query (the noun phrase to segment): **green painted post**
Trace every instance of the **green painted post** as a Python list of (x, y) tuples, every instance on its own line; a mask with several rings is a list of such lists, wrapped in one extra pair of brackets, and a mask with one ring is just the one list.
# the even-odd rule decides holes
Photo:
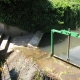
[(68, 37), (68, 51), (67, 60), (69, 60), (69, 55), (70, 43), (70, 36), (80, 38), (80, 35), (78, 33), (72, 32), (71, 32), (69, 28), (67, 32), (67, 30), (59, 30), (61, 31), (53, 29), (51, 31), (51, 56), (55, 55), (54, 54), (54, 34), (55, 32), (58, 33), (65, 35), (69, 36)]
[(54, 46), (53, 41), (54, 43), (53, 39), (54, 41), (53, 36), (54, 32), (51, 31), (51, 56), (53, 56), (54, 52)]

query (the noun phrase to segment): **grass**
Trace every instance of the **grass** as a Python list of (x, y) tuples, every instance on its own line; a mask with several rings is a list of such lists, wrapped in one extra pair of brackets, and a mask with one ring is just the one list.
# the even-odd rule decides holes
[(43, 80), (43, 76), (41, 76), (39, 71), (36, 71), (35, 74), (34, 78), (31, 80)]

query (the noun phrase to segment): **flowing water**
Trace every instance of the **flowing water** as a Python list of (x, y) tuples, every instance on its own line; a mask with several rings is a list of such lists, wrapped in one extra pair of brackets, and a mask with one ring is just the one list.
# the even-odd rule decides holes
[[(63, 35), (61, 34), (55, 33), (54, 36), (54, 54), (57, 55), (57, 56), (62, 58), (66, 60), (67, 59), (68, 47), (68, 36)], [(70, 61), (80, 66), (80, 39), (79, 38), (71, 37), (70, 38), (70, 50), (69, 51)], [(51, 34), (49, 33), (46, 34), (45, 33), (39, 45), (40, 49), (42, 49), (42, 50), (47, 52), (50, 53), (51, 52), (50, 47), (51, 49), (51, 44), (50, 46), (51, 42), (50, 44), (51, 38)], [(80, 28), (77, 29), (72, 31), (75, 32), (76, 32), (80, 34)]]

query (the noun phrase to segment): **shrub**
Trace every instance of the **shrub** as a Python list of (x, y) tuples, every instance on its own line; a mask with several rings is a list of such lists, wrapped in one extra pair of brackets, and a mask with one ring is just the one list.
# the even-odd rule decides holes
[(39, 30), (44, 31), (42, 32), (47, 32), (51, 30), (52, 28), (59, 29), (67, 29), (68, 27), (73, 28), (79, 27), (80, 25), (79, 20), (80, 22), (80, 4), (75, 2), (71, 2), (68, 0), (3, 0), (5, 1), (1, 1), (0, 4), (0, 22), (4, 23), (8, 25), (11, 25), (16, 26), (22, 29), (32, 32)]

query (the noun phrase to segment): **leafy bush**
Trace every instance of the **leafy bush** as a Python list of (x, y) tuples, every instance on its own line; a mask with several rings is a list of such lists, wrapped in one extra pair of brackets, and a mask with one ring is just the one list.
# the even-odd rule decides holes
[(0, 4), (0, 22), (4, 23), (8, 25), (10, 25), (17, 26), (22, 29), (33, 32), (39, 30), (46, 32), (50, 31), (52, 28), (59, 29), (67, 29), (68, 27), (73, 28), (79, 27), (80, 25), (79, 20), (80, 22), (80, 4), (75, 2), (70, 2), (70, 0), (3, 0), (5, 1), (1, 1)]

